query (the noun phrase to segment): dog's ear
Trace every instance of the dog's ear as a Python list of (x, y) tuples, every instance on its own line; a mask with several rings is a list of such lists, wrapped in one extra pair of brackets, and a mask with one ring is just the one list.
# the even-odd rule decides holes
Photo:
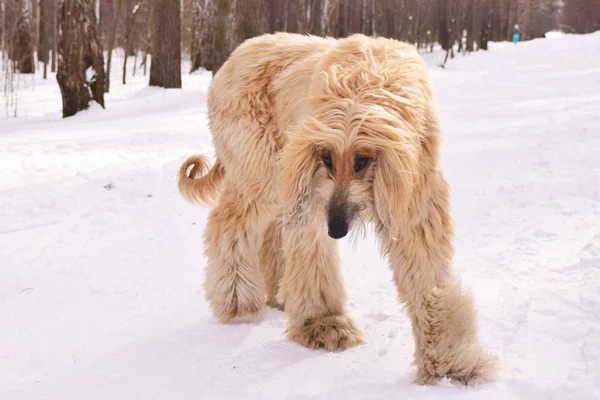
[(379, 219), (392, 239), (397, 239), (403, 223), (405, 223), (409, 205), (412, 199), (414, 186), (418, 177), (418, 154), (409, 146), (405, 146), (395, 143), (380, 150), (376, 159), (375, 172), (373, 183), (373, 192), (376, 211)]
[(304, 225), (310, 218), (313, 186), (315, 174), (318, 166), (318, 156), (314, 144), (300, 134), (292, 132), (288, 135), (288, 140), (283, 150), (280, 155), (281, 179), (281, 199), (283, 208), (284, 220), (286, 225)]

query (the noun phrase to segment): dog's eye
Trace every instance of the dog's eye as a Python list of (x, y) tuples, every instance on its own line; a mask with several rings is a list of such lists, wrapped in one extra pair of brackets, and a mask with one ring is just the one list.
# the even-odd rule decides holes
[(364, 170), (369, 164), (371, 160), (369, 157), (356, 156), (355, 160), (354, 165), (354, 170), (357, 174), (358, 173)]
[(333, 170), (333, 161), (330, 152), (326, 152), (322, 157), (323, 164), (331, 171)]

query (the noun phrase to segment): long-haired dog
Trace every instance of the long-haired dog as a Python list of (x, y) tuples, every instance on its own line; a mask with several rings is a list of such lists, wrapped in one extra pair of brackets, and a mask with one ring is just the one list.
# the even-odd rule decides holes
[(333, 350), (362, 344), (362, 334), (347, 314), (336, 241), (362, 222), (372, 222), (391, 267), (400, 298), (410, 315), (416, 347), (417, 383), (431, 384), (443, 376), (464, 384), (493, 380), (498, 360), (484, 351), (477, 342), (474, 308), (470, 297), (462, 291), (451, 271), (453, 229), (450, 215), (448, 186), (439, 167), (439, 126), (426, 66), (413, 46), (393, 40), (356, 35), (339, 40), (289, 34), (274, 34), (252, 38), (238, 47), (214, 77), (209, 94), (209, 121), (216, 151), (216, 161), (210, 170), (204, 156), (192, 156), (180, 167), (179, 190), (189, 202), (215, 205), (206, 224), (206, 296), (216, 317), (222, 321), (255, 319), (265, 304), (285, 309), (289, 322), (287, 337), (303, 346)]

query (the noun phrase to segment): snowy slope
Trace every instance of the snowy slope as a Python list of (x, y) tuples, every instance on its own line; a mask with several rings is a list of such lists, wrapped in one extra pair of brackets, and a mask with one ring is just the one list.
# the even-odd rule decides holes
[(355, 245), (341, 241), (344, 275), (348, 290), (350, 313), (367, 336), (366, 345), (339, 353), (307, 350), (282, 338), (287, 323), (283, 313), (268, 309), (257, 323), (222, 325), (213, 320), (203, 296), (202, 232), (208, 210), (186, 204), (176, 191), (176, 172), (183, 159), (194, 152), (211, 153), (210, 135), (206, 127), (206, 92), (210, 74), (184, 75), (184, 90), (149, 89), (140, 75), (123, 87), (116, 71), (105, 111), (96, 106), (65, 121), (60, 118), (60, 94), (55, 79), (21, 78), (18, 118), (0, 119), (0, 400), (43, 399), (439, 399), (600, 399), (600, 33), (517, 44), (492, 44), (490, 52), (457, 57), (443, 69), (431, 65), (440, 105), (444, 138), (443, 161), (452, 189), (453, 209), (457, 225), (455, 271), (474, 295), (479, 314), (481, 342), (503, 360), (502, 376), (499, 382), (475, 388), (458, 388), (444, 382), (436, 387), (413, 386), (412, 343), (409, 320), (398, 303), (389, 272), (371, 237)]

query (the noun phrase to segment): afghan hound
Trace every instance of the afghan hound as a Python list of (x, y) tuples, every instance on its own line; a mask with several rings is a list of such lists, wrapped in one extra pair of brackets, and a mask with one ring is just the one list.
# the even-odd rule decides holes
[(474, 308), (471, 298), (461, 289), (451, 270), (453, 229), (449, 205), (449, 189), (439, 165), (440, 131), (427, 67), (414, 47), (395, 40), (358, 35), (337, 39), (279, 33), (256, 37), (241, 44), (214, 76), (209, 90), (208, 115), (217, 158), (210, 170), (206, 157), (195, 155), (183, 163), (179, 173), (179, 190), (189, 202), (214, 205), (205, 230), (206, 279), (205, 294), (215, 316), (221, 321), (255, 319), (265, 304), (285, 310), (288, 320), (287, 338), (309, 348), (342, 349), (363, 343), (363, 335), (345, 311), (345, 292), (340, 272), (336, 241), (366, 222), (373, 222), (383, 252), (387, 257), (399, 295), (412, 321), (418, 384), (433, 384), (442, 376), (463, 384), (493, 380), (497, 367), (497, 358), (486, 353), (478, 343)]

